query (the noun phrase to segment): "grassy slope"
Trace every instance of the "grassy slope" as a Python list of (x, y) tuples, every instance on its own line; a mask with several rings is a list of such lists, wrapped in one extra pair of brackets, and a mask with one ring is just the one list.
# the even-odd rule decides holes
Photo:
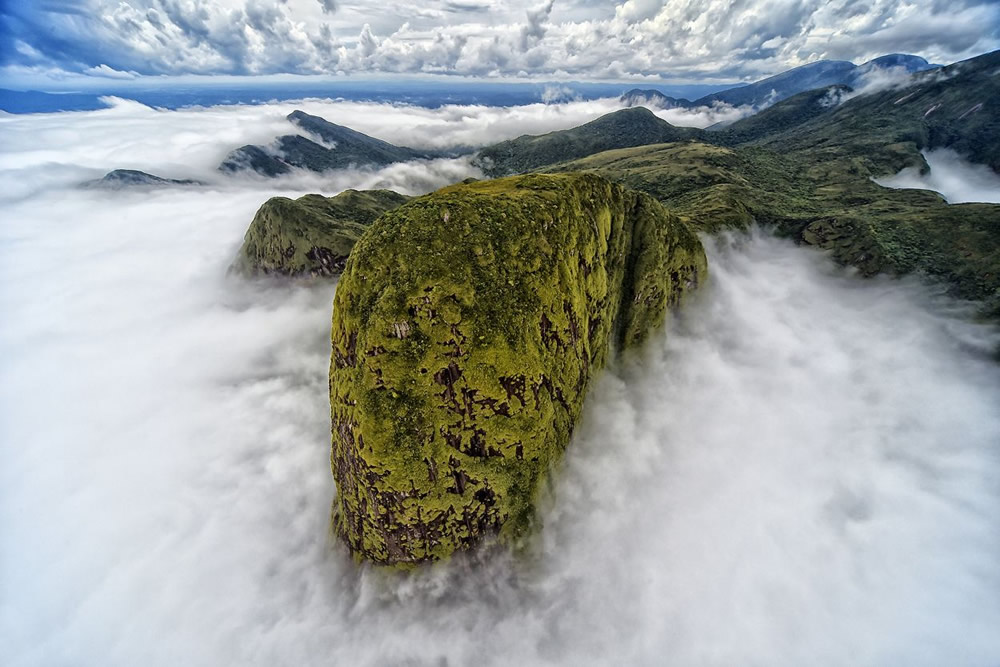
[(700, 134), (702, 141), (642, 146), (609, 151), (535, 168), (540, 171), (591, 171), (651, 194), (702, 230), (715, 231), (727, 227), (744, 227), (753, 221), (772, 225), (795, 239), (830, 250), (838, 261), (858, 267), (864, 275), (921, 271), (944, 280), (956, 296), (985, 301), (985, 312), (1000, 317), (1000, 206), (985, 204), (947, 205), (936, 193), (884, 189), (870, 180), (911, 165), (927, 169), (920, 150), (939, 147), (952, 148), (999, 170), (1000, 166), (1000, 51), (937, 70), (916, 75), (909, 86), (829, 104), (832, 99), (847, 92), (842, 86), (802, 93), (721, 131)]
[[(896, 172), (903, 166), (924, 165), (918, 150), (942, 147), (952, 148), (975, 162), (988, 165), (996, 171), (1000, 169), (1000, 50), (937, 70), (916, 74), (908, 86), (856, 97), (832, 108), (829, 113), (815, 116), (792, 128), (752, 139), (760, 145), (781, 152), (809, 151), (815, 161), (845, 158), (861, 158), (874, 174), (885, 175)], [(747, 119), (731, 126), (729, 134), (739, 132)]]
[(866, 160), (858, 158), (817, 161), (807, 152), (780, 154), (761, 147), (728, 148), (692, 142), (611, 151), (551, 167), (553, 171), (590, 171), (653, 195), (670, 209), (699, 228), (709, 232), (728, 227), (744, 227), (753, 221), (773, 225), (792, 238), (830, 250), (838, 261), (858, 267), (866, 275), (884, 272), (900, 274), (918, 270), (945, 279), (957, 296), (985, 301), (988, 311), (1000, 316), (1000, 206), (987, 204), (949, 205), (934, 192), (886, 189), (873, 182)]
[(491, 176), (502, 176), (514, 173), (523, 173), (548, 164), (582, 157), (606, 150), (694, 138), (703, 134), (700, 130), (675, 127), (659, 118), (643, 107), (634, 107), (605, 115), (591, 122), (569, 130), (558, 131), (538, 136), (524, 136), (492, 145), (480, 151), (477, 159), (484, 172)]

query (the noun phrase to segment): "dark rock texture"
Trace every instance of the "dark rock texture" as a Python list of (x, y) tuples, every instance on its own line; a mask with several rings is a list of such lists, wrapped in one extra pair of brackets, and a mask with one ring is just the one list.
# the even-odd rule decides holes
[(265, 202), (257, 212), (245, 236), (244, 243), (232, 267), (232, 271), (245, 275), (273, 274), (289, 276), (316, 276), (329, 277), (339, 275), (353, 247), (364, 231), (379, 215), (406, 202), (410, 197), (387, 190), (360, 191), (348, 190), (334, 197), (309, 194), (294, 200), (283, 197), (275, 197)]
[(508, 544), (523, 535), (534, 519), (536, 499), (570, 439), (590, 383), (614, 351), (636, 345), (663, 322), (665, 314), (706, 276), (705, 254), (696, 236), (652, 198), (591, 175), (535, 175), (451, 186), (386, 213), (368, 229), (350, 256), (334, 300), (330, 389), (333, 442), (331, 462), (338, 492), (333, 521), (335, 530), (358, 557), (382, 564), (411, 564), (441, 559), (492, 536)]

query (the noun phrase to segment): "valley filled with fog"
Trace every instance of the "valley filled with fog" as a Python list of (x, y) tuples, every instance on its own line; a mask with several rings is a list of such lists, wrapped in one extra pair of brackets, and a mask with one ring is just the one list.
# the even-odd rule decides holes
[(1000, 203), (1000, 176), (986, 166), (970, 164), (954, 151), (946, 148), (922, 152), (929, 168), (925, 174), (914, 168), (907, 168), (890, 177), (877, 179), (877, 183), (886, 187), (905, 189), (919, 189), (935, 191), (942, 195), (951, 204), (975, 202)]
[[(576, 126), (618, 108), (616, 99), (505, 107), (447, 106), (431, 109), (395, 104), (326, 101), (162, 110), (116, 98), (105, 110), (0, 117), (0, 463), (0, 650), (7, 665), (544, 664), (589, 665), (993, 665), (1000, 661), (1000, 368), (993, 357), (1000, 331), (972, 321), (974, 306), (955, 302), (916, 279), (860, 279), (823, 256), (765, 232), (706, 239), (711, 280), (645, 349), (606, 370), (591, 392), (535, 539), (524, 556), (471, 566), (461, 560), (405, 577), (358, 565), (327, 533), (332, 500), (328, 379), (332, 285), (245, 280), (226, 274), (256, 209), (271, 195), (334, 194), (348, 188), (389, 188), (414, 196), (479, 174), (467, 156), (274, 179), (223, 176), (214, 170), (229, 150), (292, 131), (284, 115), (297, 108), (391, 142), (418, 148), (454, 149)], [(951, 155), (928, 154), (929, 175), (903, 174), (881, 184), (936, 189), (952, 201), (997, 201), (996, 181)], [(111, 190), (79, 187), (115, 168), (141, 169), (163, 177), (204, 179), (204, 186)], [(714, 110), (672, 110), (658, 114), (673, 123), (702, 127), (727, 119)]]

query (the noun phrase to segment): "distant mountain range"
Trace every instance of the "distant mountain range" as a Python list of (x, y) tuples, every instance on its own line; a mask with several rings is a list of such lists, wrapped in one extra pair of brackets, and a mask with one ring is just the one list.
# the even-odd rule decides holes
[(681, 98), (670, 97), (654, 89), (632, 89), (620, 97), (621, 101), (628, 106), (646, 106), (660, 109), (701, 107), (721, 103), (737, 106), (761, 107), (770, 105), (801, 92), (832, 85), (843, 85), (855, 88), (863, 84), (866, 78), (879, 70), (902, 69), (909, 74), (939, 67), (918, 56), (902, 54), (891, 54), (857, 65), (847, 61), (822, 60), (786, 71), (754, 83), (706, 95), (693, 101)]
[(232, 151), (218, 168), (222, 171), (230, 173), (249, 170), (271, 177), (287, 173), (294, 168), (302, 168), (317, 172), (354, 166), (383, 166), (397, 162), (438, 157), (440, 153), (397, 146), (315, 116), (296, 110), (288, 115), (287, 119), (312, 138), (296, 134), (280, 136), (270, 146), (247, 145)]
[[(921, 151), (947, 147), (1000, 173), (1000, 55), (1000, 50), (938, 69), (917, 72), (892, 87), (859, 95), (843, 84), (801, 92), (719, 131), (689, 130), (688, 139), (638, 146), (636, 138), (650, 135), (648, 117), (637, 108), (622, 110), (575, 129), (495, 144), (479, 153), (490, 175), (498, 176), (528, 169), (541, 172), (590, 171), (652, 195), (700, 230), (712, 232), (729, 227), (744, 228), (753, 223), (770, 225), (781, 234), (830, 251), (835, 260), (857, 267), (863, 274), (921, 272), (943, 280), (955, 296), (982, 301), (984, 315), (1000, 320), (1000, 206), (985, 204), (948, 204), (937, 194), (915, 190), (890, 190), (872, 181), (905, 168), (929, 169)], [(567, 148), (599, 145), (610, 150), (567, 160)], [(612, 126), (623, 139), (613, 143), (596, 128)], [(656, 131), (670, 137), (669, 127)]]

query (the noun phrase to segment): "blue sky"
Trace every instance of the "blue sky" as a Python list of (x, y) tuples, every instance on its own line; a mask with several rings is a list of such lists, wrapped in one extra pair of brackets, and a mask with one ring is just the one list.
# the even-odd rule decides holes
[(0, 80), (76, 81), (81, 77), (127, 80), (150, 75), (345, 75), (366, 76), (446, 74), (466, 77), (601, 80), (742, 80), (756, 78), (822, 58), (862, 61), (890, 52), (910, 52), (944, 64), (1000, 47), (1000, 3), (991, 0), (628, 0), (619, 3), (595, 0), (444, 0), (356, 2), (345, 0), (0, 0)]

